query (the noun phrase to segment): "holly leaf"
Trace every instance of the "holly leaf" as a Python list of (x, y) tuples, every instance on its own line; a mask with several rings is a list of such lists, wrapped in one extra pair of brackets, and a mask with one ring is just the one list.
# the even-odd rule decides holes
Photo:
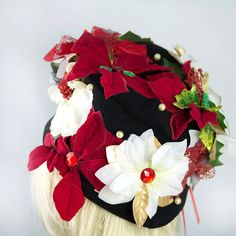
[(172, 62), (169, 61), (164, 58), (163, 59), (163, 65), (166, 67), (170, 67), (172, 68), (171, 71), (176, 74), (182, 79), (186, 78), (185, 77), (185, 75), (182, 70), (182, 65), (178, 63)]
[(225, 123), (225, 116), (219, 111), (215, 112), (217, 113), (217, 118), (219, 125), (220, 129), (221, 128), (224, 132), (227, 127)]
[(208, 94), (204, 92), (203, 94), (201, 108), (203, 108), (210, 111), (215, 112), (219, 111), (222, 107), (223, 106), (216, 106), (213, 102), (209, 100), (209, 98)]
[(212, 125), (207, 124), (203, 129), (201, 129), (199, 137), (201, 141), (207, 149), (209, 151), (211, 151), (214, 141), (215, 132), (214, 131), (211, 126)]
[(213, 166), (214, 167), (223, 165), (223, 164), (219, 159), (219, 158), (222, 154), (220, 150), (223, 148), (224, 144), (216, 140), (216, 142), (215, 142), (210, 154), (210, 159), (209, 164)]
[(129, 31), (127, 32), (121, 36), (120, 35), (120, 39), (131, 41), (138, 43), (150, 43), (154, 42), (150, 39), (152, 38), (143, 38), (136, 34), (131, 31)]
[(198, 105), (200, 104), (200, 100), (198, 94), (196, 86), (195, 87), (194, 83), (191, 89), (191, 90), (184, 89), (181, 93), (175, 96), (176, 100), (175, 104), (174, 102), (173, 104), (177, 107), (181, 109), (183, 109), (188, 108), (190, 104), (194, 104)]

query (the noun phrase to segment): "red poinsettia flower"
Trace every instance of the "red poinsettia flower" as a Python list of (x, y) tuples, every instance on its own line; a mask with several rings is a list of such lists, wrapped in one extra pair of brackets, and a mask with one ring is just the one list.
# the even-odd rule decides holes
[(45, 162), (47, 162), (47, 166), (50, 173), (55, 167), (63, 178), (62, 178), (55, 188), (53, 194), (53, 199), (56, 207), (63, 220), (70, 221), (83, 205), (85, 200), (82, 189), (81, 184), (80, 176), (79, 172), (83, 174), (96, 189), (99, 190), (104, 186), (102, 182), (95, 177), (94, 173), (103, 166), (107, 164), (105, 149), (107, 145), (120, 144), (122, 140), (117, 138), (105, 129), (100, 112), (95, 112), (90, 114), (86, 122), (80, 127), (75, 135), (69, 138), (63, 138), (60, 136), (54, 143), (48, 134), (46, 137), (45, 144), (36, 148), (31, 152), (29, 157), (28, 168), (30, 171), (35, 169)]
[[(72, 80), (78, 78), (84, 78), (92, 74), (102, 74), (103, 84), (106, 99), (118, 93), (129, 92), (127, 87), (131, 87), (139, 93), (150, 98), (154, 97), (150, 89), (148, 94), (141, 89), (144, 83), (142, 79), (136, 75), (143, 72), (152, 71), (162, 71), (169, 70), (169, 68), (155, 64), (149, 64), (149, 59), (147, 55), (147, 50), (145, 45), (139, 44), (126, 40), (122, 40), (112, 33), (110, 37), (108, 32), (101, 33), (100, 29), (98, 34), (95, 30), (94, 35), (86, 30), (82, 35), (75, 43), (72, 49), (72, 51), (78, 55), (77, 63), (73, 67), (66, 80)], [(115, 77), (117, 81), (113, 81)], [(145, 88), (149, 88), (146, 84)]]
[(172, 113), (170, 120), (170, 124), (172, 132), (172, 136), (173, 140), (178, 139), (186, 129), (191, 121), (196, 121), (199, 127), (199, 128), (203, 128), (209, 123), (214, 125), (218, 125), (217, 116), (215, 112), (208, 111), (201, 108), (195, 104), (190, 104), (188, 109), (181, 109), (174, 105), (174, 102), (176, 102), (175, 96), (181, 93), (186, 87), (185, 85), (177, 75), (172, 73), (160, 73), (160, 74), (149, 76), (149, 80), (148, 84), (155, 95), (161, 102), (165, 104), (167, 110)]
[(70, 36), (66, 35), (62, 37), (60, 42), (53, 47), (44, 57), (44, 61), (45, 60), (49, 62), (62, 58), (66, 55), (72, 53), (72, 49), (76, 40)]

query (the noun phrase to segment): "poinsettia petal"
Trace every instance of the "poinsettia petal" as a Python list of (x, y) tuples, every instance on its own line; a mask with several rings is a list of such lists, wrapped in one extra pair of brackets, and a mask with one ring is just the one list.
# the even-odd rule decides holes
[(137, 76), (124, 76), (128, 86), (134, 90), (138, 93), (147, 98), (155, 98), (155, 96), (147, 83), (147, 81)]
[(149, 81), (153, 81), (163, 78), (172, 78), (176, 80), (180, 80), (179, 76), (176, 74), (172, 72), (161, 72), (161, 73), (149, 75), (147, 77)]
[(120, 204), (124, 203), (129, 202), (133, 199), (134, 195), (132, 194), (128, 195), (120, 194), (112, 192), (108, 186), (104, 186), (99, 192), (99, 193), (98, 197), (104, 201), (105, 202), (109, 204)]
[(81, 186), (80, 176), (79, 175), (77, 167), (69, 172), (68, 172), (57, 185), (54, 190), (53, 194), (53, 198), (55, 205), (56, 208), (60, 215), (62, 219), (66, 221), (70, 221), (84, 204), (85, 200)]
[(66, 35), (62, 37), (60, 43), (56, 44), (44, 57), (44, 61), (45, 60), (50, 62), (64, 57), (64, 55), (70, 54), (76, 40), (70, 36)]
[(148, 204), (145, 210), (148, 215), (150, 219), (156, 214), (158, 207), (158, 201), (159, 197), (157, 191), (154, 191), (154, 188), (149, 185), (145, 185), (147, 186), (148, 196)]
[(204, 128), (208, 123), (210, 123), (217, 126), (218, 124), (217, 118), (217, 114), (215, 112), (207, 111), (201, 111), (199, 107), (198, 106), (194, 104), (190, 104), (189, 106), (191, 110), (189, 112), (193, 119), (196, 120), (197, 123), (200, 129)]
[(123, 172), (116, 177), (109, 186), (109, 187), (113, 192), (126, 195), (133, 195), (134, 196), (138, 191), (141, 186), (142, 183), (140, 177), (140, 173), (136, 172)]
[(56, 148), (57, 152), (63, 154), (63, 155), (67, 155), (70, 151), (70, 149), (67, 143), (68, 138), (63, 138), (61, 135), (56, 141)]
[(154, 137), (155, 139), (154, 133), (152, 129), (150, 129), (146, 131), (139, 137), (143, 140), (144, 144), (146, 147), (148, 153), (148, 157), (149, 156), (151, 157), (157, 150), (157, 146), (156, 148)]
[(90, 114), (85, 123), (80, 127), (75, 135), (71, 137), (70, 142), (72, 151), (75, 152), (78, 157), (79, 157), (82, 161), (85, 156), (89, 156), (90, 153), (93, 153), (100, 148), (103, 143), (105, 142), (106, 136), (106, 130), (103, 122), (102, 117), (100, 112), (95, 112), (91, 114)]
[(95, 159), (92, 159), (84, 161), (79, 162), (79, 169), (89, 182), (93, 185), (95, 189), (100, 190), (104, 185), (95, 175), (96, 171), (98, 170), (107, 164), (107, 162), (105, 158), (99, 158)]
[(27, 166), (29, 171), (31, 171), (37, 168), (46, 161), (51, 152), (51, 147), (46, 146), (42, 145), (35, 148), (35, 149), (31, 151), (29, 157), (28, 164)]
[(78, 59), (72, 69), (67, 78), (68, 81), (78, 78), (82, 78), (86, 77), (91, 74), (97, 73), (99, 72), (98, 70), (100, 65), (110, 66), (110, 62), (107, 48), (105, 43), (102, 39), (94, 37), (92, 34), (85, 30), (81, 37), (76, 41), (72, 50), (78, 55)]
[(189, 146), (187, 147), (190, 148), (195, 146), (195, 145), (199, 140), (200, 131), (196, 130), (189, 130), (190, 142)]
[(93, 26), (91, 32), (95, 37), (101, 38), (106, 41), (111, 42), (115, 40), (119, 40), (118, 37), (120, 34), (121, 33), (110, 31), (112, 30), (107, 30), (103, 28), (95, 26)]
[(129, 91), (126, 85), (126, 82), (123, 74), (119, 71), (115, 71), (115, 72), (107, 70), (103, 68), (99, 69), (99, 72), (102, 73), (101, 82), (102, 87), (103, 85), (105, 97), (107, 99), (112, 96), (122, 93), (125, 93)]
[(176, 101), (175, 96), (181, 92), (182, 90), (186, 88), (184, 84), (180, 79), (168, 78), (161, 78), (154, 81), (149, 81), (148, 83), (152, 91), (159, 100), (166, 105), (167, 110), (174, 112), (178, 111), (179, 109), (172, 104)]
[(112, 164), (108, 164), (102, 167), (96, 171), (95, 176), (102, 182), (107, 185), (111, 184), (111, 183), (114, 179), (116, 177), (121, 173), (121, 169), (120, 168), (117, 164), (118, 163), (110, 163)]
[(170, 120), (170, 124), (172, 132), (172, 136), (173, 140), (176, 140), (181, 136), (188, 126), (189, 123), (193, 121), (192, 117), (186, 112), (183, 110), (181, 110), (177, 112), (172, 114)]
[(182, 70), (187, 76), (188, 74), (191, 69), (191, 60), (189, 60), (183, 64), (182, 66)]

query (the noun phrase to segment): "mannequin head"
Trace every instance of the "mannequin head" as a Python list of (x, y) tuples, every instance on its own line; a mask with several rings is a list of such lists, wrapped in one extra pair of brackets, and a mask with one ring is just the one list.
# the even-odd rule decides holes
[(128, 234), (130, 236), (175, 236), (180, 235), (181, 226), (180, 223), (180, 216), (178, 216), (171, 222), (167, 225), (160, 228), (150, 229), (144, 227), (140, 228), (135, 224), (129, 222), (107, 211), (89, 200), (86, 199), (85, 203), (81, 209), (70, 222), (63, 221), (55, 208), (52, 198), (52, 193), (54, 188), (61, 178), (57, 170), (49, 174), (46, 164), (43, 164), (31, 174), (31, 187), (34, 206), (43, 224), (50, 235), (55, 236), (104, 236), (110, 235), (117, 236), (124, 236)]

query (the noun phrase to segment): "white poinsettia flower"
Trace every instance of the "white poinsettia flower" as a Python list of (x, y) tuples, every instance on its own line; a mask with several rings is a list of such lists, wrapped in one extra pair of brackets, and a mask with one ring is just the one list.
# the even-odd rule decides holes
[(110, 204), (118, 204), (131, 201), (145, 183), (148, 195), (148, 204), (146, 208), (146, 212), (151, 219), (154, 216), (157, 210), (159, 197), (172, 196), (177, 195), (183, 191), (183, 187), (181, 183), (188, 170), (188, 159), (185, 155), (187, 141), (166, 143), (157, 148), (154, 143), (155, 138), (153, 132), (150, 128), (140, 136), (135, 135), (131, 135), (128, 140), (123, 141), (120, 145), (108, 146), (106, 149), (108, 164), (97, 171), (95, 175), (106, 185), (99, 191), (99, 198)]
[(58, 104), (56, 113), (51, 122), (50, 130), (53, 137), (56, 137), (60, 135), (64, 137), (74, 135), (77, 131), (80, 126), (85, 122), (90, 111), (92, 107), (92, 102), (93, 96), (92, 91), (87, 89), (87, 85), (85, 83), (78, 81), (72, 81), (67, 84), (73, 91), (69, 99), (64, 98), (59, 89), (56, 85), (51, 86), (48, 91), (50, 97), (52, 101)]

